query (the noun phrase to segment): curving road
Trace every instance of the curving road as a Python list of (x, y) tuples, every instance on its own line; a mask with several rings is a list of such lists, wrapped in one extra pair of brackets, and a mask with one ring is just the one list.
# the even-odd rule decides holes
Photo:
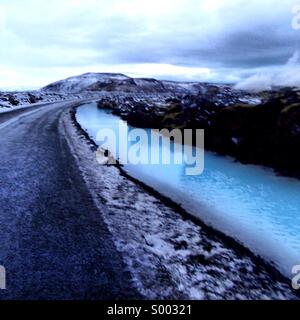
[(59, 133), (58, 124), (61, 115), (65, 108), (71, 107), (73, 103), (57, 103), (0, 114), (0, 264), (6, 268), (7, 290), (0, 290), (0, 299), (127, 299), (140, 297), (132, 287), (130, 275), (114, 245), (99, 211), (94, 204), (63, 136)]

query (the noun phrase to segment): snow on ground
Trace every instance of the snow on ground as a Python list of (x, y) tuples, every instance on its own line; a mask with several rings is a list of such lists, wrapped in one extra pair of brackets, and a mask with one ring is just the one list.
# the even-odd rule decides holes
[(95, 93), (72, 94), (68, 93), (64, 94), (60, 94), (52, 92), (33, 91), (31, 92), (0, 92), (0, 113), (25, 107), (39, 104), (44, 103), (52, 102), (69, 101), (74, 101), (82, 99), (90, 99), (95, 98), (95, 99), (99, 98), (99, 94)]
[(64, 93), (79, 93), (85, 91), (90, 86), (100, 81), (104, 83), (110, 80), (125, 80), (130, 78), (122, 74), (104, 73), (87, 73), (77, 76), (69, 77), (69, 78), (52, 83), (42, 89), (42, 91), (46, 91)]
[(146, 191), (140, 186), (124, 176), (116, 166), (99, 166), (96, 161), (96, 155), (90, 142), (72, 122), (69, 111), (65, 111), (60, 126), (66, 137), (92, 195), (104, 218), (113, 237), (116, 246), (122, 255), (131, 272), (135, 286), (148, 299), (296, 299), (289, 285), (275, 273), (267, 271), (266, 266), (259, 260), (244, 252), (225, 243), (222, 238), (210, 230), (185, 218), (180, 214), (157, 198)]
[(244, 103), (252, 105), (257, 105), (261, 103), (262, 103), (262, 99), (257, 97), (245, 96), (244, 98), (240, 98), (239, 100)]
[(61, 95), (53, 94), (50, 93), (42, 94), (37, 91), (35, 92), (0, 92), (0, 112), (10, 111), (8, 110), (16, 109), (30, 105), (46, 102), (53, 102), (65, 100), (68, 98)]

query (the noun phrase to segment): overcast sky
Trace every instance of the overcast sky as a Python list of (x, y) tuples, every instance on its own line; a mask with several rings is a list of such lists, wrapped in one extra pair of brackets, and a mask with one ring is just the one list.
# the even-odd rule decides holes
[(292, 9), (295, 4), (300, 4), (300, 0), (146, 0), (0, 0), (0, 87), (38, 87), (59, 79), (86, 72), (120, 72), (135, 76), (145, 76), (168, 79), (228, 82), (236, 82), (265, 70), (274, 70), (288, 61), (300, 47), (300, 30), (293, 30), (291, 23), (293, 17)]

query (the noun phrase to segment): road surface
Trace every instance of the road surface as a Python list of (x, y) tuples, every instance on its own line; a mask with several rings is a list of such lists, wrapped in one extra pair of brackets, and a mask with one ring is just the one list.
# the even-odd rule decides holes
[(73, 158), (63, 135), (59, 132), (58, 125), (61, 114), (72, 103), (57, 103), (29, 109), (0, 114), (0, 263), (6, 270), (6, 290), (0, 290), (0, 299), (124, 299), (141, 298), (133, 288), (129, 272), (127, 271), (120, 255), (117, 251), (99, 211), (94, 204)]

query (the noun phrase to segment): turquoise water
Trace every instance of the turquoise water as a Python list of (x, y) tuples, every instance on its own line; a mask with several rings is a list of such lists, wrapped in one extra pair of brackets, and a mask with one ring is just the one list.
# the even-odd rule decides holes
[[(289, 276), (293, 265), (300, 263), (300, 180), (278, 176), (271, 170), (260, 167), (240, 164), (228, 157), (222, 157), (206, 151), (203, 174), (196, 176), (189, 176), (185, 174), (185, 165), (124, 165), (125, 169), (133, 176), (156, 189), (161, 193), (171, 198), (180, 204), (193, 215), (213, 227), (234, 238), (257, 254), (275, 263), (278, 269)], [(82, 127), (86, 129), (92, 138), (96, 141), (97, 133), (102, 128), (112, 128), (117, 131), (120, 119), (106, 111), (97, 109), (95, 103), (79, 107), (77, 114), (77, 118)], [(150, 148), (147, 143), (144, 148)]]

